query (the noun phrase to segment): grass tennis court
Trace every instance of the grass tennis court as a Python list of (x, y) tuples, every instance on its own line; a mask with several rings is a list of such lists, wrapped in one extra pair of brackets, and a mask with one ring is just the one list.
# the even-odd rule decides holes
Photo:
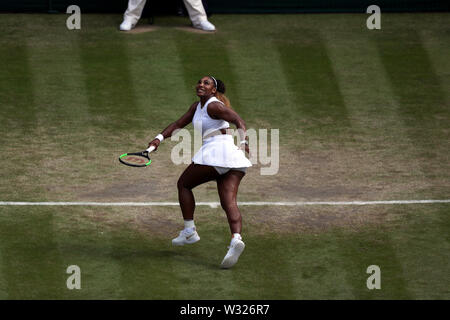
[[(250, 169), (239, 190), (239, 201), (336, 201), (450, 199), (450, 31), (447, 12), (423, 14), (382, 14), (382, 30), (367, 30), (365, 14), (264, 15), (215, 15), (210, 18), (219, 30), (214, 34), (193, 33), (176, 28), (187, 23), (185, 18), (157, 16), (154, 32), (126, 34), (117, 31), (122, 15), (82, 15), (81, 31), (68, 31), (65, 23), (68, 15), (0, 14), (0, 77), (0, 201), (97, 201), (106, 202), (177, 201), (176, 181), (186, 165), (174, 165), (169, 158), (175, 142), (164, 141), (149, 168), (131, 168), (119, 165), (117, 157), (124, 152), (143, 149), (156, 134), (186, 111), (195, 100), (194, 85), (202, 75), (213, 74), (225, 82), (232, 105), (246, 122), (248, 128), (280, 129), (280, 167), (277, 175), (261, 176), (259, 164)], [(222, 208), (196, 208), (196, 224), (202, 240), (191, 247), (173, 248), (170, 241), (182, 227), (181, 211), (176, 207), (74, 207), (0, 206), (0, 299), (450, 299), (450, 204), (342, 206), (242, 206), (245, 251), (233, 270), (218, 269), (230, 239), (228, 225)], [(81, 269), (81, 290), (66, 289), (66, 267), (77, 264)], [(366, 268), (373, 264), (381, 267), (381, 290), (368, 290)], [(196, 201), (219, 201), (214, 182), (195, 189)]]

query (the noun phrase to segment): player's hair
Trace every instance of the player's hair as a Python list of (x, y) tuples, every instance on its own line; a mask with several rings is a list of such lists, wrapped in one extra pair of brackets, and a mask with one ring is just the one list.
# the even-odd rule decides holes
[(213, 80), (217, 90), (215, 95), (217, 98), (219, 100), (224, 103), (227, 107), (231, 108), (231, 104), (229, 100), (225, 94), (226, 88), (224, 82), (219, 79), (216, 79), (212, 77), (210, 78)]

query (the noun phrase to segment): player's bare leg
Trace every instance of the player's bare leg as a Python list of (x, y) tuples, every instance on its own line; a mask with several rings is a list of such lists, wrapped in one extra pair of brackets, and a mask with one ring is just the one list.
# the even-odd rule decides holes
[(194, 243), (200, 240), (200, 238), (198, 234), (193, 220), (195, 207), (195, 200), (192, 189), (199, 185), (212, 180), (215, 180), (219, 175), (213, 167), (209, 166), (194, 164), (190, 164), (180, 177), (177, 184), (178, 190), (179, 201), (184, 220), (184, 228), (180, 233), (178, 237), (172, 240), (172, 245), (181, 245)]
[(241, 236), (242, 224), (242, 217), (237, 204), (237, 194), (239, 185), (245, 173), (235, 170), (231, 170), (218, 178), (217, 181), (218, 190), (221, 204), (226, 213), (228, 220), (232, 237), (229, 249), (222, 262), (221, 267), (224, 268), (230, 268), (236, 264), (245, 247), (244, 243)]

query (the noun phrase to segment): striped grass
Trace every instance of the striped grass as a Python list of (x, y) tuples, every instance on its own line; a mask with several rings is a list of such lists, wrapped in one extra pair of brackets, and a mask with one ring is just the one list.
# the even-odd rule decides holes
[[(383, 14), (382, 30), (370, 31), (365, 28), (366, 15), (215, 15), (210, 19), (219, 27), (216, 34), (191, 33), (175, 28), (188, 22), (184, 18), (158, 17), (158, 31), (128, 35), (117, 31), (121, 15), (83, 15), (81, 31), (70, 31), (65, 28), (66, 15), (1, 15), (0, 62), (0, 145), (2, 149), (0, 172), (0, 201), (19, 201), (176, 202), (176, 180), (184, 168), (170, 163), (170, 151), (175, 142), (165, 140), (148, 171), (118, 167), (117, 155), (143, 148), (153, 136), (183, 113), (196, 98), (192, 87), (203, 74), (212, 74), (226, 82), (231, 103), (252, 128), (280, 129), (280, 170), (276, 176), (260, 176), (258, 165), (251, 169), (240, 187), (239, 201), (281, 201), (286, 202), (421, 199), (448, 199), (450, 194), (449, 178), (449, 40), (448, 14)], [(224, 272), (218, 268), (229, 240), (229, 232), (222, 209), (198, 207), (196, 215), (203, 240), (196, 246), (172, 249), (169, 241), (180, 228), (180, 211), (174, 208), (0, 207), (0, 298), (13, 299), (448, 299), (449, 244), (448, 203), (436, 204), (348, 208), (282, 207), (244, 207), (244, 238), (248, 247), (235, 269)], [(66, 290), (66, 268), (75, 263), (82, 269), (82, 291)], [(382, 269), (382, 290), (370, 291), (365, 287), (367, 266), (377, 264)], [(215, 184), (210, 182), (194, 191), (198, 201), (218, 202)]]

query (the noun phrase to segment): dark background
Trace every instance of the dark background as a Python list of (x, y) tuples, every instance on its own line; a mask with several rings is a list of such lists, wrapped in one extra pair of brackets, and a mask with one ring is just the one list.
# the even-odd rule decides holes
[[(374, 4), (380, 7), (382, 12), (445, 11), (449, 11), (450, 7), (450, 1), (446, 0), (205, 0), (204, 3), (209, 13), (278, 13), (327, 12), (356, 12), (365, 13), (368, 6)], [(128, 0), (0, 0), (0, 11), (7, 12), (47, 12), (52, 11), (65, 13), (66, 9), (69, 5), (78, 5), (82, 12), (124, 12), (127, 6)], [(152, 10), (153, 13), (173, 13), (180, 5), (182, 0), (167, 0), (163, 1), (153, 0), (147, 0), (146, 10)]]

